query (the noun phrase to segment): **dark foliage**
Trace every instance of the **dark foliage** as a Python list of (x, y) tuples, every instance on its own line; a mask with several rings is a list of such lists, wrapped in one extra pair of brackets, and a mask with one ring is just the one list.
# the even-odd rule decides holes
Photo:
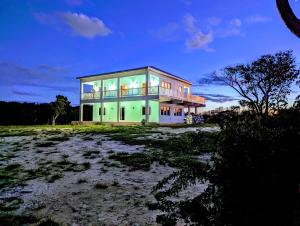
[[(51, 105), (47, 103), (40, 104), (34, 103), (7, 102), (0, 101), (0, 125), (31, 125), (50, 124), (51, 122), (52, 112)], [(59, 116), (56, 120), (58, 124), (67, 124), (73, 121), (78, 120), (79, 111), (79, 107), (69, 107), (66, 114)]]
[(288, 96), (291, 92), (291, 84), (299, 79), (300, 71), (293, 55), (292, 51), (287, 51), (283, 52), (279, 52), (275, 54), (264, 55), (248, 64), (242, 64), (231, 67), (226, 67), (221, 71), (221, 75), (216, 73), (212, 76), (232, 88), (242, 98), (240, 101), (240, 105), (246, 107), (254, 113), (260, 115), (268, 115), (271, 113), (276, 113), (280, 110), (286, 108), (288, 104), (287, 99)]
[[(157, 221), (165, 225), (173, 225), (180, 217), (187, 222), (193, 222), (198, 225), (296, 225), (297, 202), (299, 199), (298, 190), (300, 179), (300, 111), (296, 108), (282, 111), (276, 116), (264, 118), (248, 114), (231, 116), (229, 120), (224, 121), (217, 145), (217, 150), (213, 157), (213, 165), (204, 167), (196, 164), (173, 174), (161, 181), (155, 189), (157, 192), (155, 196), (158, 202), (155, 206), (167, 213), (158, 217)], [(205, 192), (188, 201), (169, 201), (171, 197), (197, 181), (208, 181), (209, 185)]]

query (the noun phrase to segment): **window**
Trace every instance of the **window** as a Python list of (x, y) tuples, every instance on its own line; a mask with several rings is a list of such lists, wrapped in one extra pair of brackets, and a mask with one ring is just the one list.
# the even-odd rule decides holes
[(121, 107), (120, 112), (120, 120), (125, 120), (125, 107)]
[(182, 116), (182, 108), (176, 108), (175, 106), (174, 111), (174, 116)]
[[(103, 111), (103, 115), (106, 115), (106, 110), (104, 106)], [(99, 109), (99, 115), (101, 115), (101, 106)]]
[(104, 106), (103, 111), (103, 115), (106, 115), (106, 108)]
[(162, 86), (161, 84), (162, 88), (167, 89), (171, 89), (171, 83), (167, 82), (162, 82)]
[(183, 87), (181, 86), (179, 86), (179, 92), (183, 92)]
[[(142, 108), (142, 115), (145, 115), (146, 113), (146, 108), (144, 105)], [(148, 114), (151, 115), (151, 107), (149, 107), (149, 111)]]
[(142, 115), (145, 115), (146, 113), (146, 109), (144, 105), (142, 108)]
[(161, 106), (161, 115), (170, 115), (170, 107), (166, 106)]

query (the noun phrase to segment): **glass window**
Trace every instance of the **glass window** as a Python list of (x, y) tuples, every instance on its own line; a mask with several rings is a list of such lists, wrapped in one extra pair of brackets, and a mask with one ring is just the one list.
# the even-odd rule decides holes
[(170, 115), (170, 107), (166, 106), (161, 106), (161, 115)]
[(169, 89), (171, 89), (171, 83), (167, 82), (162, 82), (162, 88)]

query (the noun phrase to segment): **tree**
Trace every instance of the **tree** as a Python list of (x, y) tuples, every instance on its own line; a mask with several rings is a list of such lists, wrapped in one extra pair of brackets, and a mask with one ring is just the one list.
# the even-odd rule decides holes
[(287, 97), (291, 91), (291, 84), (300, 76), (300, 70), (297, 68), (295, 59), (293, 56), (292, 51), (288, 51), (284, 52), (279, 52), (274, 55), (264, 55), (252, 62), (247, 64), (242, 64), (231, 67), (226, 67), (219, 73), (213, 73), (213, 79), (223, 82), (234, 89), (243, 99), (240, 102), (241, 105), (249, 108), (253, 112), (259, 115), (268, 115), (272, 112), (277, 112), (281, 109), (287, 107)]
[(57, 95), (56, 97), (56, 101), (55, 102), (51, 102), (51, 106), (53, 111), (52, 118), (52, 125), (55, 125), (56, 119), (61, 115), (65, 115), (67, 112), (67, 108), (70, 108), (70, 103), (67, 98), (67, 97), (61, 95)]
[(283, 20), (288, 28), (296, 35), (300, 38), (300, 21), (295, 15), (291, 7), (290, 8), (289, 0), (276, 0), (277, 7), (280, 13)]

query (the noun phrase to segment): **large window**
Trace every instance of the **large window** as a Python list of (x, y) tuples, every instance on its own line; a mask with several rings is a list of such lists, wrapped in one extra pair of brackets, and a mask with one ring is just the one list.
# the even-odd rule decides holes
[(182, 108), (179, 108), (175, 107), (174, 110), (174, 116), (182, 116)]
[(171, 89), (171, 83), (167, 82), (162, 82), (162, 86), (161, 84), (162, 88), (167, 89)]
[(168, 106), (161, 106), (161, 115), (170, 115), (170, 107)]

